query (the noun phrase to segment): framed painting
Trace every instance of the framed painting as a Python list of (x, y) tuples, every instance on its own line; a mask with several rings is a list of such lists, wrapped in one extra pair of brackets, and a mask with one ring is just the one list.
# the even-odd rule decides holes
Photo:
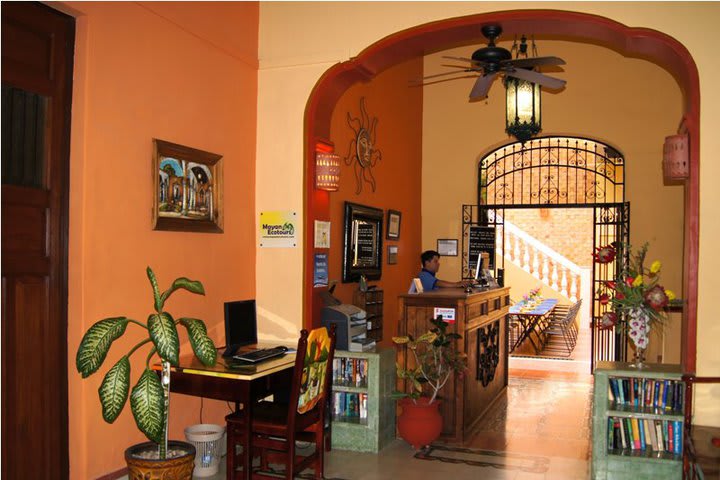
[(222, 156), (204, 151), (153, 138), (153, 159), (152, 163), (153, 195), (152, 223), (154, 230), (187, 231), (217, 233), (222, 233), (224, 212), (222, 189), (223, 185)]
[(400, 232), (401, 212), (394, 210), (388, 210), (387, 217), (387, 239), (395, 240), (399, 239)]

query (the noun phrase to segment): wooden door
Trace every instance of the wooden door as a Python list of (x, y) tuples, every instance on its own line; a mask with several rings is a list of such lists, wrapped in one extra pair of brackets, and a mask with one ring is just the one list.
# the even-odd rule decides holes
[(3, 2), (2, 9), (2, 453), (2, 479), (68, 479), (67, 338), (67, 266), (69, 142), (72, 66), (74, 43), (74, 19), (39, 3), (19, 2)]

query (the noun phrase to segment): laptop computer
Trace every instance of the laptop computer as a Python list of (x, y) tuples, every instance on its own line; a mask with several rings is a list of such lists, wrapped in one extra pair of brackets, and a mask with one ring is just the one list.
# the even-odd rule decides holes
[(255, 300), (245, 300), (241, 301), (226, 302), (224, 305), (226, 348), (222, 355), (225, 357), (230, 357), (236, 354), (239, 348), (243, 346), (257, 343), (257, 331), (256, 308)]

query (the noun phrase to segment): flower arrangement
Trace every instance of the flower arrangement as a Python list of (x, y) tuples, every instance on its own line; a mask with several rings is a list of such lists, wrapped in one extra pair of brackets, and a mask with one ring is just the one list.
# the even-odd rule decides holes
[[(645, 349), (648, 345), (648, 337), (651, 326), (662, 323), (667, 318), (663, 308), (676, 298), (672, 291), (664, 289), (659, 283), (660, 279), (661, 262), (656, 260), (647, 269), (645, 261), (649, 243), (645, 243), (634, 255), (630, 246), (626, 246), (629, 260), (621, 269), (616, 281), (605, 282), (604, 288), (608, 291), (599, 292), (599, 302), (604, 305), (611, 304), (612, 310), (603, 314), (600, 321), (600, 328), (609, 329), (623, 321), (630, 337), (637, 349)], [(616, 257), (618, 250), (618, 244), (613, 244), (597, 248), (593, 255), (595, 263), (606, 264), (612, 262)]]
[(535, 288), (530, 290), (527, 294), (523, 295), (523, 303), (527, 303), (541, 299), (541, 294), (540, 296), (541, 289), (540, 285), (539, 286)]
[(404, 369), (398, 363), (397, 370), (398, 378), (409, 381), (412, 387), (410, 392), (399, 392), (394, 394), (395, 397), (408, 397), (416, 401), (423, 392), (423, 384), (427, 384), (432, 392), (428, 405), (435, 401), (439, 392), (447, 382), (453, 372), (462, 373), (467, 365), (467, 356), (457, 349), (456, 341), (462, 337), (458, 334), (447, 331), (447, 323), (441, 318), (429, 320), (435, 326), (416, 339), (411, 336), (393, 337), (392, 339), (395, 344), (404, 345), (412, 352), (415, 362), (414, 366)]

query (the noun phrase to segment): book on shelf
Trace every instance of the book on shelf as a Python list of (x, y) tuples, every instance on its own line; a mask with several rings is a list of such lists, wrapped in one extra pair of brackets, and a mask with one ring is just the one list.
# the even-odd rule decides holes
[(607, 438), (609, 450), (617, 450), (635, 452), (663, 452), (680, 455), (682, 451), (682, 422), (677, 420), (666, 420), (625, 417), (614, 417), (610, 416), (607, 423), (608, 427)]

